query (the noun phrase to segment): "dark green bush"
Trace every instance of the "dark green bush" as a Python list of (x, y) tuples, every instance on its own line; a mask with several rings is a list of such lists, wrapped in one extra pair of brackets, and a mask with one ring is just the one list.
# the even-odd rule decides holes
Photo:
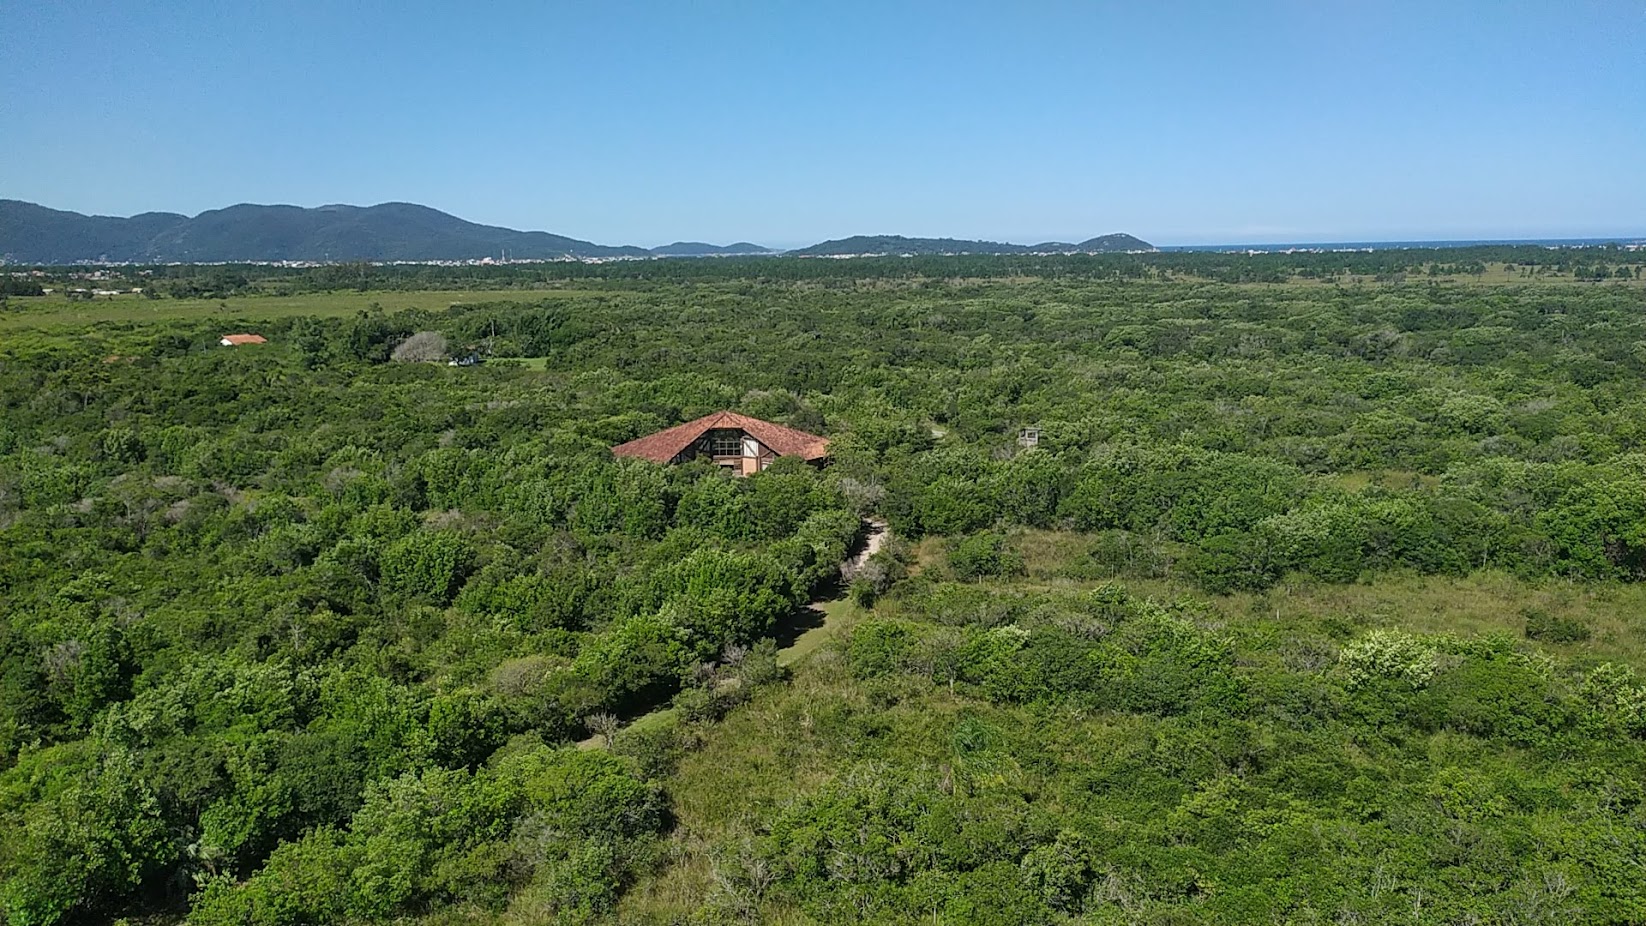
[(1587, 641), (1591, 635), (1590, 628), (1579, 619), (1555, 615), (1541, 609), (1528, 609), (1522, 612), (1525, 620), (1525, 636), (1530, 639), (1554, 643), (1574, 643)]
[(952, 544), (949, 553), (949, 564), (956, 577), (966, 581), (989, 577), (1004, 577), (1022, 574), (1024, 567), (1021, 556), (1009, 548), (1007, 538), (1000, 534), (984, 533), (964, 538)]
[(1433, 728), (1444, 727), (1484, 737), (1499, 737), (1519, 744), (1542, 745), (1556, 736), (1572, 720), (1570, 710), (1557, 698), (1550, 681), (1527, 663), (1511, 655), (1488, 658), (1468, 656), (1460, 666), (1439, 673), (1413, 705), (1414, 718), (1419, 724)]
[(877, 619), (860, 624), (854, 628), (848, 646), (848, 656), (854, 677), (869, 678), (894, 672), (902, 669), (913, 650), (916, 638), (914, 631), (907, 625), (894, 621)]

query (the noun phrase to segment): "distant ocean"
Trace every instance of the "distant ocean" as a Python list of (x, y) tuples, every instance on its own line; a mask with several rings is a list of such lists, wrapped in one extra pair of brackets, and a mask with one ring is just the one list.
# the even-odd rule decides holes
[(1161, 251), (1222, 252), (1336, 251), (1455, 248), (1485, 246), (1528, 245), (1554, 248), (1565, 247), (1588, 247), (1610, 245), (1646, 245), (1646, 237), (1620, 237), (1614, 238), (1461, 240), (1354, 242), (1327, 242), (1158, 246)]

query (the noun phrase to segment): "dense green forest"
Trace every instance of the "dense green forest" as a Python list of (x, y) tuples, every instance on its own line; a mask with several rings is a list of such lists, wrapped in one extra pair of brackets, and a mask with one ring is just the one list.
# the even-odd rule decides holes
[[(129, 279), (243, 296), (211, 321), (151, 319), (137, 298), (129, 321), (84, 329), (51, 323), (45, 296), (11, 295), (6, 311), (42, 321), (0, 339), (0, 914), (10, 926), (105, 922), (222, 924), (423, 923), (1639, 923), (1646, 919), (1646, 307), (1638, 251), (1521, 254), (1413, 253), (709, 261), (484, 268), (157, 268)], [(832, 463), (821, 471), (789, 460), (742, 481), (702, 464), (667, 467), (613, 458), (608, 447), (723, 407), (831, 436)], [(518, 296), (424, 312), (363, 291), (353, 316), (238, 319), (235, 309), (282, 292), (475, 286), (477, 272)], [(425, 330), (492, 359), (475, 368), (394, 361), (396, 345)], [(895, 539), (861, 569), (838, 575), (872, 518)], [(219, 349), (229, 330), (257, 330), (268, 345)], [(546, 296), (531, 287), (576, 279), (577, 291)]]

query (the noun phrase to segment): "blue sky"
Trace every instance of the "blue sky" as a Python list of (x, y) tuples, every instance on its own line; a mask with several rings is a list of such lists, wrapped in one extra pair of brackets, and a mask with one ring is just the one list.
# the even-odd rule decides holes
[(104, 215), (163, 210), (191, 213), (239, 202), (420, 202), (478, 221), (615, 243), (745, 239), (785, 247), (858, 232), (1043, 241), (1126, 230), (1158, 243), (1646, 235), (1646, 2), (1372, 2), (1178, 3), (617, 2), (492, 4), (0, 1), (0, 196)]

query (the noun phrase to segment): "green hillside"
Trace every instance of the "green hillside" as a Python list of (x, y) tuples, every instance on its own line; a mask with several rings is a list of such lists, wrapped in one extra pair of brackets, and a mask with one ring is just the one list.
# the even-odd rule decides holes
[(991, 255), (1045, 253), (1104, 253), (1154, 250), (1153, 246), (1131, 235), (1113, 234), (1093, 238), (1079, 244), (1050, 242), (1034, 245), (1025, 245), (988, 241), (942, 238), (915, 238), (900, 236), (858, 236), (826, 241), (786, 253), (796, 256), (930, 255)]
[(82, 215), (12, 200), (0, 200), (0, 258), (16, 263), (63, 264), (98, 260), (122, 262), (349, 261), (453, 260), (510, 257), (517, 259), (555, 259), (569, 257), (649, 256), (649, 252), (636, 247), (612, 247), (543, 232), (524, 232), (472, 223), (428, 207), (407, 203), (387, 203), (366, 207), (336, 205), (308, 208), (286, 205), (242, 204), (205, 212), (193, 217), (160, 213), (121, 218)]

